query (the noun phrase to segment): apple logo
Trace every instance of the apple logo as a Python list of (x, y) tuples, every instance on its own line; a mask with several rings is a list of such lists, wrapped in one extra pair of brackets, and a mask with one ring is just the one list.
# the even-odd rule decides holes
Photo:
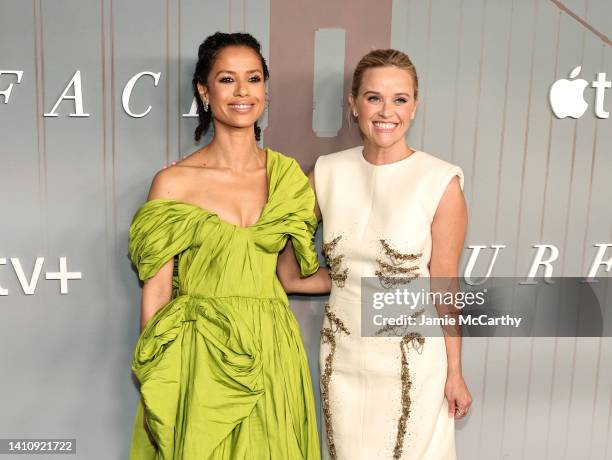
[(574, 79), (581, 72), (581, 66), (577, 66), (571, 71), (569, 77), (574, 80), (560, 79), (554, 82), (550, 88), (549, 97), (550, 104), (556, 117), (561, 119), (569, 116), (576, 119), (581, 117), (585, 112), (588, 106), (583, 97), (584, 90), (589, 84), (585, 79)]

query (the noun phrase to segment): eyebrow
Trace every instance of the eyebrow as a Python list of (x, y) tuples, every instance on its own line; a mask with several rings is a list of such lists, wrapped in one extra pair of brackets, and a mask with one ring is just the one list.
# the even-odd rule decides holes
[[(217, 76), (222, 73), (228, 73), (234, 75), (236, 74), (236, 72), (229, 70), (223, 70), (225, 69), (218, 71), (216, 75)], [(254, 73), (258, 72), (261, 73), (263, 72), (259, 69), (254, 69), (250, 70), (247, 70), (246, 73)]]
[[(398, 93), (396, 93), (393, 95), (398, 96), (406, 96), (410, 97), (412, 96), (408, 93), (402, 92)], [(364, 92), (364, 95), (369, 93), (377, 95), (380, 95), (380, 93), (376, 91), (372, 91), (370, 90)]]

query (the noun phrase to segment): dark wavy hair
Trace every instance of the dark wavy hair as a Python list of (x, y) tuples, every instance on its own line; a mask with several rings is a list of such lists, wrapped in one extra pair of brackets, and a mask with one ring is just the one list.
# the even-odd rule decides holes
[[(199, 94), (197, 84), (207, 85), (207, 78), (214, 64), (215, 59), (224, 48), (232, 46), (245, 46), (251, 49), (257, 53), (260, 59), (263, 71), (264, 81), (267, 81), (269, 77), (269, 71), (265, 60), (261, 52), (261, 45), (253, 36), (247, 33), (227, 33), (218, 32), (207, 37), (199, 47), (198, 52), (198, 59), (193, 76), (192, 83), (195, 98), (197, 103), (199, 123), (195, 130), (194, 141), (199, 141), (202, 135), (208, 131), (212, 120), (212, 111), (210, 107), (208, 111), (204, 111), (203, 103)], [(255, 122), (254, 131), (256, 140), (259, 141), (261, 136), (261, 129)]]

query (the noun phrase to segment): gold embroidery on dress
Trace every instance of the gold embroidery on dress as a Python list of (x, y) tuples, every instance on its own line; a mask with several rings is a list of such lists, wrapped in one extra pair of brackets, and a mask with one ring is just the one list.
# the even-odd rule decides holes
[(410, 254), (402, 253), (394, 249), (389, 245), (385, 239), (381, 239), (380, 241), (386, 254), (394, 265), (400, 265), (407, 261), (413, 261), (417, 259), (422, 256), (422, 253), (416, 254)]
[(328, 243), (323, 243), (322, 250), (324, 256), (330, 269), (329, 275), (333, 282), (339, 287), (344, 287), (347, 278), (348, 268), (342, 269), (341, 265), (344, 254), (335, 254), (335, 248), (342, 237), (341, 234)]
[(406, 284), (419, 277), (419, 273), (414, 273), (419, 269), (418, 265), (413, 265), (406, 267), (401, 265), (408, 261), (413, 261), (422, 256), (422, 253), (415, 254), (413, 253), (402, 253), (392, 248), (385, 239), (381, 239), (380, 242), (386, 255), (391, 262), (390, 264), (381, 259), (377, 259), (379, 269), (374, 271), (384, 289), (385, 288), (390, 288), (400, 284)]
[(321, 334), (323, 343), (329, 343), (330, 347), (330, 351), (325, 360), (325, 367), (321, 377), (321, 392), (322, 406), (326, 427), (326, 434), (328, 442), (328, 446), (331, 460), (337, 460), (336, 449), (333, 436), (332, 417), (330, 402), (330, 382), (333, 370), (333, 364), (336, 348), (336, 342), (335, 333), (340, 332), (350, 335), (349, 331), (344, 324), (331, 310), (329, 303), (325, 303), (325, 313), (329, 321), (330, 325), (322, 329)]
[[(408, 354), (411, 345), (418, 353), (422, 353), (425, 339), (422, 335), (416, 332), (405, 333), (411, 324), (405, 325), (386, 325), (378, 330), (374, 335), (390, 335), (397, 336), (404, 334), (400, 342), (401, 364), (401, 414), (398, 421), (396, 441), (393, 453), (394, 460), (400, 459), (402, 455), (404, 439), (407, 432), (407, 425), (411, 412), (411, 401), (410, 392), (413, 384), (410, 374)], [(418, 272), (419, 266), (410, 264), (405, 267), (404, 263), (417, 261), (423, 253), (402, 253), (393, 248), (385, 239), (381, 239), (380, 243), (389, 262), (377, 258), (378, 268), (375, 272), (383, 288), (390, 288), (400, 284), (407, 284), (420, 276)], [(422, 308), (409, 315), (412, 319), (423, 314), (426, 309)]]
[[(379, 265), (379, 269), (375, 271), (376, 276), (378, 276), (382, 286), (385, 288), (390, 288), (399, 284), (406, 284), (420, 276), (416, 273), (412, 273), (419, 269), (417, 265), (406, 267), (394, 266), (386, 263), (380, 259), (376, 259)], [(398, 275), (405, 275), (403, 276), (396, 276)]]
[(402, 406), (401, 415), (398, 422), (398, 428), (396, 442), (393, 456), (394, 460), (399, 460), (402, 455), (404, 438), (407, 430), (406, 428), (411, 409), (411, 402), (410, 392), (413, 382), (412, 382), (409, 370), (408, 353), (410, 344), (418, 353), (422, 353), (423, 347), (426, 339), (420, 334), (415, 332), (411, 332), (403, 337), (400, 343), (401, 355), (401, 404)]

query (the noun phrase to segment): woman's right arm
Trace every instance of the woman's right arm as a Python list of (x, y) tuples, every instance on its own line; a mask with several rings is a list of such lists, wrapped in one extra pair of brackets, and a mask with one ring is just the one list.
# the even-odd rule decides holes
[(161, 269), (151, 278), (145, 281), (142, 291), (141, 306), (141, 317), (140, 326), (142, 331), (148, 322), (155, 314), (159, 310), (171, 300), (173, 267), (174, 259), (171, 259), (161, 267)]
[[(159, 310), (171, 300), (172, 290), (172, 280), (174, 265), (174, 259), (171, 259), (165, 263), (155, 275), (144, 282), (141, 300), (141, 315), (140, 326), (142, 331), (148, 322), (155, 314)], [(159, 171), (155, 176), (152, 182), (148, 196), (148, 200), (156, 199), (160, 198), (167, 199), (177, 196), (176, 183), (176, 168), (169, 167)]]

